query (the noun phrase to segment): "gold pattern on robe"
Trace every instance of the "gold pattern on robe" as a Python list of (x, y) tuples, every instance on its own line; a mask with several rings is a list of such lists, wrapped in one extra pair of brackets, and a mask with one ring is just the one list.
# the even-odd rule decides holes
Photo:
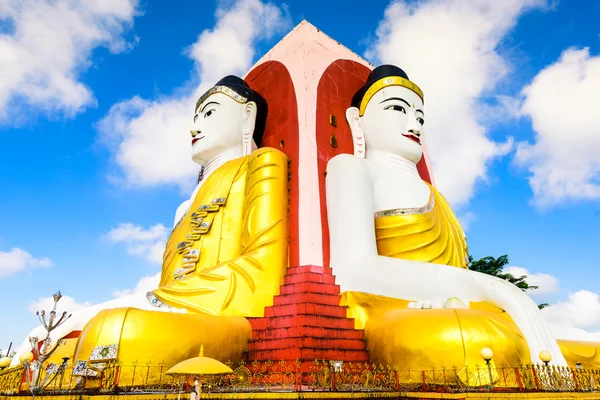
[[(272, 304), (274, 295), (278, 294), (288, 262), (287, 193), (287, 157), (278, 150), (265, 148), (255, 151), (251, 155), (227, 162), (208, 177), (198, 192), (188, 212), (174, 229), (167, 243), (159, 288), (153, 293), (162, 301), (171, 306), (194, 312), (218, 315), (259, 317), (264, 315), (264, 307)], [(225, 204), (208, 213), (205, 219), (210, 219), (210, 226), (204, 234), (194, 237), (193, 229), (199, 224), (193, 213), (210, 204), (224, 192)], [(183, 243), (196, 253), (193, 262), (177, 249)]]
[(468, 259), (468, 250), (465, 235), (459, 223), (447, 202), (437, 190), (429, 185), (431, 190), (430, 199), (425, 206), (418, 208), (388, 210), (376, 212), (375, 227), (378, 254), (382, 256), (448, 265), (466, 268)]
[(341, 305), (348, 306), (348, 317), (355, 318), (355, 328), (364, 329), (367, 345), (372, 362), (386, 364), (404, 369), (427, 370), (442, 367), (451, 368), (455, 366), (460, 370), (464, 367), (472, 368), (483, 363), (479, 351), (484, 347), (493, 348), (495, 365), (514, 365), (530, 362), (530, 355), (525, 338), (507, 313), (500, 309), (484, 302), (471, 302), (470, 309), (407, 309), (408, 301), (359, 292), (342, 292)]

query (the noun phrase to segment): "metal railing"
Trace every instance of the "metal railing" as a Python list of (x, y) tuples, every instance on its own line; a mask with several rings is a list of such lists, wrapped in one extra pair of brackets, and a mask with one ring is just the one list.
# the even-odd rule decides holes
[[(226, 375), (200, 377), (203, 392), (211, 392), (324, 391), (360, 392), (371, 391), (408, 392), (446, 392), (450, 393), (478, 391), (513, 392), (579, 392), (600, 390), (600, 370), (573, 369), (551, 365), (530, 364), (511, 367), (482, 365), (470, 367), (434, 368), (427, 370), (403, 369), (369, 363), (358, 363), (318, 360), (311, 362), (289, 361), (272, 361), (227, 363), (234, 372)], [(43, 394), (150, 393), (177, 393), (193, 389), (193, 377), (178, 377), (165, 374), (172, 365), (135, 363), (125, 364), (112, 362), (92, 367), (92, 372), (66, 371), (45, 390)], [(24, 368), (21, 366), (0, 371), (0, 394), (16, 395), (30, 392), (24, 377)]]

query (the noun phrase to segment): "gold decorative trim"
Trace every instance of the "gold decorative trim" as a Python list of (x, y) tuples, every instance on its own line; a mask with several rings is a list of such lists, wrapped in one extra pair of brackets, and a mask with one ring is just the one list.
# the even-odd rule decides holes
[(414, 83), (407, 79), (400, 77), (385, 77), (375, 82), (365, 93), (361, 102), (359, 110), (359, 115), (363, 116), (367, 105), (371, 98), (380, 90), (388, 86), (401, 86), (406, 88), (412, 91), (418, 95), (424, 103), (424, 96), (422, 90)]
[(146, 298), (150, 304), (154, 307), (159, 308), (164, 308), (171, 309), (172, 307), (163, 302), (155, 296), (153, 292), (151, 291), (150, 291), (146, 293)]
[[(549, 400), (554, 399), (600, 399), (599, 393), (575, 393), (571, 392), (549, 393), (452, 393), (412, 392), (360, 392), (356, 393), (340, 392), (285, 392), (255, 393), (200, 393), (199, 399), (243, 400), (252, 399), (276, 400), (283, 399), (295, 400), (306, 399), (368, 399), (386, 398), (449, 399), (527, 399)], [(45, 395), (44, 400), (71, 400), (75, 397), (82, 400), (180, 400), (190, 398), (182, 394), (173, 394), (155, 393), (151, 394), (93, 395)], [(22, 398), (22, 396), (14, 395), (0, 395), (0, 400), (13, 400)]]
[(375, 218), (379, 218), (388, 216), (392, 216), (403, 215), (403, 216), (417, 214), (425, 214), (429, 212), (434, 208), (435, 201), (432, 193), (428, 202), (428, 203), (422, 207), (402, 208), (393, 209), (378, 211), (374, 213)]
[(197, 111), (199, 106), (209, 97), (214, 94), (218, 93), (222, 93), (233, 99), (235, 101), (242, 104), (246, 103), (248, 99), (245, 97), (239, 94), (232, 89), (226, 86), (220, 85), (214, 87), (210, 89), (201, 96), (198, 100), (196, 104), (195, 111)]

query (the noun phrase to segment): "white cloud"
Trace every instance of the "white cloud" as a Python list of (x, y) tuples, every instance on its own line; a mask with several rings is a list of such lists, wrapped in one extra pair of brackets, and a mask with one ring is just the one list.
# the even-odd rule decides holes
[(54, 264), (49, 258), (36, 258), (27, 252), (19, 248), (14, 248), (7, 252), (0, 251), (0, 278), (9, 276), (27, 268), (50, 267)]
[(134, 288), (130, 288), (121, 290), (117, 290), (113, 291), (113, 297), (117, 298), (129, 295), (135, 293), (145, 293), (149, 291), (157, 289), (160, 281), (161, 274), (160, 272), (154, 275), (142, 277), (137, 283)]
[(95, 103), (91, 90), (79, 80), (79, 74), (91, 64), (90, 56), (95, 47), (107, 47), (112, 54), (126, 50), (129, 45), (123, 38), (124, 31), (132, 24), (136, 11), (138, 0), (1, 0), (0, 5), (0, 20), (12, 29), (0, 34), (0, 115), (0, 122), (18, 122), (23, 119), (24, 106), (29, 105), (48, 112), (60, 112), (70, 116), (79, 112), (86, 106)]
[(503, 268), (503, 272), (511, 274), (516, 277), (527, 276), (526, 280), (528, 284), (540, 287), (537, 289), (530, 290), (526, 293), (534, 297), (547, 294), (556, 293), (559, 288), (559, 282), (557, 278), (549, 274), (543, 273), (533, 273), (524, 268), (515, 266), (511, 266)]
[(464, 232), (467, 232), (469, 228), (471, 223), (476, 220), (477, 220), (477, 216), (478, 215), (473, 212), (468, 211), (457, 215), (457, 217)]
[[(384, 18), (377, 29), (377, 39), (366, 55), (374, 60), (397, 65), (405, 70), (410, 78), (422, 88), (425, 94), (426, 121), (424, 134), (431, 137), (428, 141), (436, 184), (453, 205), (465, 205), (473, 195), (475, 183), (479, 180), (487, 180), (487, 165), (495, 158), (507, 154), (513, 146), (511, 137), (504, 143), (495, 142), (488, 137), (488, 128), (481, 123), (489, 109), (480, 97), (492, 95), (500, 82), (512, 70), (508, 60), (499, 53), (497, 48), (516, 23), (518, 17), (531, 8), (545, 6), (546, 0), (518, 0), (500, 1), (428, 0), (416, 2), (395, 1), (386, 9)], [(501, 96), (498, 100), (500, 105), (506, 103)]]
[(211, 29), (204, 30), (185, 52), (194, 61), (195, 79), (199, 84), (181, 88), (176, 95), (151, 101), (137, 97), (115, 104), (97, 126), (103, 140), (113, 150), (113, 159), (123, 175), (121, 179), (127, 184), (147, 186), (175, 183), (187, 190), (191, 187), (199, 168), (190, 159), (189, 127), (194, 105), (197, 98), (206, 88), (228, 74), (243, 74), (251, 66), (256, 42), (268, 38), (289, 25), (289, 19), (283, 10), (272, 4), (254, 0), (238, 0), (228, 8), (218, 8), (216, 12), (216, 25)]
[(545, 317), (549, 322), (560, 325), (583, 329), (596, 330), (600, 327), (600, 295), (586, 290), (581, 290), (574, 293), (569, 293), (567, 301), (560, 301), (542, 310)]
[(142, 256), (150, 262), (158, 264), (162, 263), (162, 257), (169, 229), (161, 224), (156, 224), (146, 230), (141, 226), (128, 223), (122, 223), (117, 227), (112, 229), (107, 233), (106, 238), (112, 243), (121, 243), (125, 244), (128, 253), (134, 255)]
[(524, 100), (521, 112), (531, 118), (536, 137), (533, 144), (525, 142), (518, 144), (515, 161), (520, 165), (527, 167), (532, 175), (529, 182), (534, 194), (533, 204), (542, 207), (546, 207), (570, 200), (591, 199), (600, 199), (600, 105), (600, 56), (591, 56), (588, 48), (564, 50), (559, 60), (540, 71), (529, 85), (522, 90)]
[[(559, 301), (542, 310), (542, 312), (546, 320), (553, 325), (553, 329), (557, 337), (565, 339), (582, 340), (586, 337), (590, 340), (590, 334), (584, 331), (580, 331), (571, 328), (594, 330), (600, 329), (600, 295), (586, 290), (581, 290), (573, 293), (569, 293), (567, 301)], [(531, 285), (539, 286), (539, 289), (530, 290), (526, 293), (535, 298), (539, 298), (559, 291), (559, 280), (555, 277), (549, 274), (543, 273), (533, 273), (525, 268), (514, 266), (510, 266), (503, 269), (503, 272), (512, 274), (517, 277), (527, 275), (526, 281)], [(600, 340), (600, 335), (597, 335), (593, 340)]]
[[(66, 311), (69, 314), (82, 309), (89, 307), (91, 304), (87, 302), (79, 303), (72, 297), (63, 295), (57, 305), (57, 314), (59, 315)], [(54, 305), (53, 296), (39, 298), (31, 302), (28, 308), (30, 312), (35, 313), (43, 310), (47, 313), (51, 311)]]

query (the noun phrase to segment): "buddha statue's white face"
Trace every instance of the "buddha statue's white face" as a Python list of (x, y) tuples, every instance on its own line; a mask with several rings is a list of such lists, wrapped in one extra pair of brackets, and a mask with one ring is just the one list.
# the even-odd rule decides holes
[(215, 93), (207, 98), (204, 102), (199, 105), (193, 118), (193, 125), (190, 131), (192, 135), (192, 160), (202, 166), (218, 155), (234, 147), (240, 150), (240, 156), (243, 155), (244, 141), (244, 132), (251, 142), (254, 129), (257, 109), (255, 101), (242, 104), (238, 103), (230, 97), (222, 93)]
[(348, 108), (346, 115), (354, 138), (355, 147), (364, 135), (365, 157), (369, 159), (369, 152), (376, 150), (394, 153), (408, 159), (416, 164), (422, 156), (423, 151), (421, 146), (422, 132), (424, 122), (423, 101), (416, 93), (402, 86), (389, 86), (380, 90), (369, 100), (363, 116), (359, 117), (359, 110), (355, 107)]

